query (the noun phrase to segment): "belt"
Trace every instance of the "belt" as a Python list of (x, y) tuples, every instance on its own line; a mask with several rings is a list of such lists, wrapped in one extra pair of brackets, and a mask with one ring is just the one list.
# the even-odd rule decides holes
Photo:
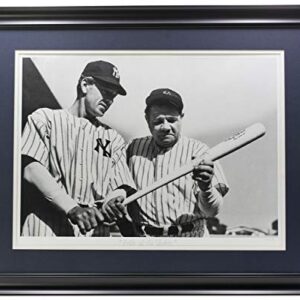
[(163, 227), (157, 227), (149, 225), (144, 225), (143, 228), (144, 231), (147, 235), (152, 236), (157, 236), (155, 237), (162, 236), (178, 236), (179, 234), (189, 232), (193, 230), (194, 228), (194, 224), (192, 223), (185, 223), (187, 224), (179, 225), (174, 225)]

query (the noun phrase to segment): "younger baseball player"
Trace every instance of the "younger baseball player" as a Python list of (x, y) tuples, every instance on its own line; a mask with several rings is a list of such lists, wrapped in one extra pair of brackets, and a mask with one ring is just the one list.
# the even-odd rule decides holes
[[(46, 108), (39, 109), (29, 116), (22, 137), (22, 150), (24, 169), (24, 177), (27, 183), (36, 188), (38, 197), (31, 193), (27, 195), (28, 201), (22, 201), (23, 220), (22, 235), (29, 236), (78, 236), (82, 235), (105, 236), (109, 235), (109, 226), (104, 226), (103, 221), (111, 222), (122, 219), (125, 214), (125, 208), (121, 203), (127, 193), (133, 190), (135, 186), (126, 163), (126, 157), (124, 140), (116, 131), (104, 124), (99, 120), (109, 108), (118, 94), (126, 96), (126, 92), (120, 83), (120, 78), (117, 67), (106, 61), (97, 61), (87, 64), (80, 77), (77, 87), (77, 99), (69, 109), (54, 110)], [(101, 210), (96, 209), (96, 202), (101, 202), (102, 206)], [(26, 193), (26, 188), (23, 188), (23, 197)]]
[[(140, 235), (159, 236), (197, 236), (201, 237), (208, 234), (205, 218), (217, 215), (223, 202), (223, 196), (228, 192), (228, 186), (221, 167), (219, 163), (214, 163), (208, 159), (204, 159), (194, 170), (193, 174), (189, 174), (174, 181), (139, 199), (128, 206), (128, 210), (133, 220), (136, 229)], [(188, 163), (192, 158), (204, 155), (208, 148), (204, 143), (181, 135), (181, 126), (184, 115), (182, 98), (179, 94), (167, 88), (153, 90), (146, 100), (145, 116), (152, 136), (135, 139), (129, 145), (127, 153), (128, 164), (138, 190), (143, 189)]]

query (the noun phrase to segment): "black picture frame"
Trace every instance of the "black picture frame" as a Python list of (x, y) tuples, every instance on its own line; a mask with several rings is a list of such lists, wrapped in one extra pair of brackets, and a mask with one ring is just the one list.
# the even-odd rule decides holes
[[(5, 31), (9, 37), (10, 32), (17, 32), (23, 30), (43, 30), (47, 31), (56, 30), (74, 30), (133, 29), (139, 30), (150, 29), (170, 29), (175, 30), (182, 29), (191, 30), (212, 29), (249, 29), (258, 31), (272, 29), (280, 30), (291, 29), (300, 30), (300, 6), (163, 6), (159, 7), (35, 7), (0, 8), (0, 32)], [(288, 264), (286, 269), (281, 272), (213, 272), (176, 272), (164, 273), (152, 271), (153, 272), (129, 273), (125, 268), (122, 272), (106, 273), (72, 273), (66, 272), (52, 273), (44, 272), (32, 273), (4, 271), (0, 275), (0, 294), (300, 294), (300, 269), (289, 268)], [(292, 186), (295, 182), (289, 182), (287, 192), (287, 203), (295, 191)], [(3, 182), (8, 185), (3, 188), (8, 189), (12, 187), (11, 175)], [(286, 130), (296, 130), (297, 123), (293, 124), (289, 123)], [(292, 144), (287, 145), (287, 155), (293, 155), (288, 152)], [(11, 240), (4, 245), (9, 250)], [(11, 226), (6, 224), (8, 232)], [(290, 176), (294, 176), (292, 169)], [(291, 225), (288, 221), (287, 228)], [(7, 135), (12, 131), (4, 133)], [(8, 140), (12, 142), (12, 137)]]

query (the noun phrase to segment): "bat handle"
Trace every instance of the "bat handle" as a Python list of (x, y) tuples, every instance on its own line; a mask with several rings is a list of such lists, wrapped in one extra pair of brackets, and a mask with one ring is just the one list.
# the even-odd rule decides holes
[(182, 167), (174, 174), (172, 174), (168, 175), (161, 180), (159, 180), (155, 182), (151, 185), (142, 190), (137, 191), (136, 193), (130, 196), (123, 201), (123, 204), (126, 205), (148, 194), (164, 185), (165, 185), (187, 174), (191, 172), (194, 168), (202, 159), (201, 157), (197, 158), (191, 161), (186, 165)]

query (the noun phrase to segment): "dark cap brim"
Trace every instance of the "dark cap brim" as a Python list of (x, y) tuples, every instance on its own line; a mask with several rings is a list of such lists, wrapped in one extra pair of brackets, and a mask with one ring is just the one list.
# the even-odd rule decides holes
[(127, 93), (126, 90), (122, 87), (120, 83), (114, 82), (112, 81), (108, 78), (101, 77), (97, 76), (93, 76), (94, 79), (101, 85), (106, 86), (111, 89), (115, 90), (119, 94), (124, 96), (128, 94)]

